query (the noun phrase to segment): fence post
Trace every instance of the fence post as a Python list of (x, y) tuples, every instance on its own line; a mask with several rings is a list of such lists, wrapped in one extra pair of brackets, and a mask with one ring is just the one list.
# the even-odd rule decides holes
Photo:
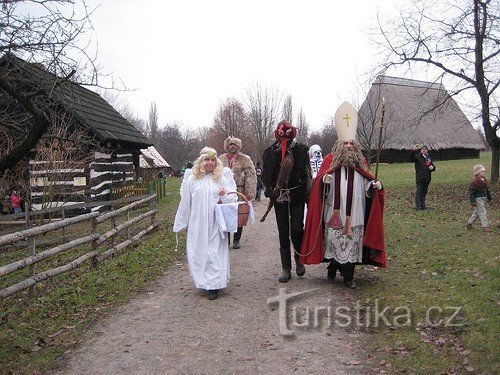
[(27, 230), (30, 226), (30, 220), (29, 207), (27, 202), (26, 201), (24, 205), (25, 215), (26, 228)]
[[(28, 239), (28, 247), (30, 256), (32, 256), (36, 255), (35, 238), (35, 236), (30, 236)], [(35, 276), (35, 264), (33, 264), (29, 266), (29, 276), (31, 277)], [(29, 287), (29, 296), (31, 299), (34, 295), (35, 289), (35, 284), (34, 284)]]
[[(63, 234), (63, 241), (66, 242), (66, 227), (64, 227), (62, 228)], [(62, 220), (65, 220), (65, 211), (63, 206), (61, 209), (61, 214)]]
[[(111, 217), (112, 229), (116, 228), (116, 220), (114, 216), (112, 219)], [(111, 247), (114, 247), (115, 245), (115, 236), (114, 234), (111, 238)]]
[[(130, 227), (127, 227), (127, 240), (130, 239)], [(127, 209), (127, 221), (131, 220), (130, 219), (130, 211), (131, 210)]]
[[(152, 199), (150, 200), (151, 210), (156, 210), (157, 206), (157, 201), (156, 199)], [(153, 213), (151, 217), (151, 225), (155, 224), (156, 222), (156, 213)], [(156, 226), (155, 231), (157, 230), (157, 227)]]
[[(95, 217), (91, 219), (91, 230), (92, 234), (96, 234), (97, 232), (97, 218)], [(96, 256), (92, 258), (92, 268), (96, 268), (98, 265), (98, 257)], [(97, 242), (98, 238), (97, 238), (92, 241), (92, 251), (98, 250), (97, 249)]]

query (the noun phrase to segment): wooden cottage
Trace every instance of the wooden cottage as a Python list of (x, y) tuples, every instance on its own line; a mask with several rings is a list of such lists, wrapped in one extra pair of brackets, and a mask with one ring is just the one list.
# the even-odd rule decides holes
[(366, 150), (371, 145), (371, 157), (375, 154), (378, 142), (381, 114), (381, 102), (384, 97), (386, 107), (384, 123), (381, 161), (390, 162), (407, 161), (409, 152), (416, 143), (424, 143), (430, 148), (433, 159), (442, 160), (479, 157), (480, 150), (484, 150), (484, 145), (479, 135), (457, 104), (441, 84), (379, 75), (373, 84), (359, 110), (358, 129), (358, 138)]
[(153, 145), (149, 147), (141, 150), (139, 162), (140, 169), (139, 174), (143, 181), (150, 181), (158, 178), (159, 173), (162, 172), (166, 177), (172, 170), (169, 164), (161, 155)]
[(96, 93), (78, 84), (68, 80), (63, 80), (36, 64), (29, 63), (10, 54), (6, 54), (0, 60), (0, 66), (4, 71), (8, 69), (9, 74), (17, 74), (23, 77), (25, 82), (29, 82), (28, 90), (37, 90), (47, 95), (47, 104), (44, 108), (46, 115), (51, 117), (50, 136), (44, 135), (25, 162), (30, 172), (23, 175), (29, 176), (30, 191), (24, 194), (31, 196), (32, 210), (76, 203), (108, 200), (111, 185), (120, 182), (134, 181), (137, 177), (142, 149), (152, 146), (152, 142), (132, 125), (104, 99)]

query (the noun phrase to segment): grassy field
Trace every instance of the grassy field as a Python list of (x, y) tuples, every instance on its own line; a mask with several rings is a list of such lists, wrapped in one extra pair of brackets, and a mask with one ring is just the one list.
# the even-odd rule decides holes
[(414, 172), (413, 163), (380, 166), (379, 175), (386, 191), (385, 230), (388, 258), (388, 270), (375, 270), (371, 267), (360, 267), (358, 295), (373, 318), (376, 302), (380, 313), (387, 306), (388, 324), (380, 318), (377, 328), (373, 321), (371, 325), (372, 350), (380, 359), (380, 369), (401, 373), (435, 374), (446, 373), (499, 373), (499, 291), (498, 260), (500, 253), (500, 188), (498, 184), (492, 188), (494, 200), (487, 210), (494, 233), (490, 234), (482, 232), (479, 222), (475, 223), (473, 230), (467, 230), (465, 226), (472, 211), (468, 198), (467, 189), (474, 164), (483, 164), (487, 169), (489, 177), (491, 153), (484, 153), (479, 160), (439, 161), (429, 189), (427, 200), (429, 211), (414, 211)]
[[(492, 374), (499, 372), (499, 283), (497, 262), (500, 254), (500, 184), (493, 188), (494, 200), (488, 211), (494, 233), (483, 233), (478, 223), (470, 232), (464, 228), (471, 211), (467, 191), (473, 165), (480, 163), (490, 168), (490, 153), (484, 153), (479, 160), (439, 161), (428, 194), (428, 211), (414, 211), (414, 164), (381, 165), (379, 174), (386, 190), (386, 212), (385, 216), (388, 269), (383, 270), (359, 266), (356, 272), (358, 284), (357, 297), (371, 317), (368, 326), (370, 344), (369, 349), (374, 356), (375, 372), (429, 374), (481, 373)], [(182, 254), (174, 252), (175, 236), (169, 231), (177, 204), (177, 194), (159, 204), (161, 225), (158, 231), (136, 247), (105, 263), (95, 270), (81, 269), (41, 284), (34, 299), (30, 302), (24, 292), (0, 301), (0, 373), (33, 374), (53, 367), (60, 355), (75, 348), (85, 330), (116, 307), (146, 289), (149, 284), (166, 272), (171, 261)], [(377, 308), (380, 313), (386, 306), (385, 321), (380, 318), (376, 327), (373, 311)], [(168, 191), (178, 191), (180, 180), (168, 179)]]

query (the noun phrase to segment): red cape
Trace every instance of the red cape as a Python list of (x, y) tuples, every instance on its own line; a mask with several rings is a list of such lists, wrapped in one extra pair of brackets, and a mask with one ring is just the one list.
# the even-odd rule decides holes
[[(309, 200), (303, 239), (301, 247), (300, 264), (318, 264), (324, 260), (322, 247), (323, 241), (324, 224), (322, 218), (323, 211), (322, 202), (323, 186), (322, 177), (327, 173), (333, 159), (333, 154), (328, 154), (324, 159), (319, 172), (314, 181)], [(372, 202), (367, 202), (365, 216), (365, 229), (363, 245), (363, 260), (361, 264), (371, 264), (382, 268), (386, 268), (386, 260), (383, 221), (384, 199), (384, 191), (375, 189), (373, 198), (366, 198)], [(366, 178), (372, 180), (376, 179), (371, 174), (361, 169), (356, 169), (356, 171)]]

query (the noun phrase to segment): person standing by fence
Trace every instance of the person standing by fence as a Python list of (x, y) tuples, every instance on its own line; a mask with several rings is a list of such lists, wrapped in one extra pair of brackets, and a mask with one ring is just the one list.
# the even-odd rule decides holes
[(187, 238), (186, 242), (187, 256), (190, 272), (196, 287), (208, 291), (208, 297), (211, 301), (217, 298), (219, 290), (225, 288), (230, 278), (229, 254), (228, 241), (220, 231), (216, 221), (215, 206), (220, 199), (223, 203), (235, 203), (237, 199), (236, 195), (229, 195), (225, 193), (236, 191), (236, 185), (230, 168), (224, 168), (214, 149), (205, 146), (201, 151), (192, 169), (187, 169), (182, 182), (180, 191), (181, 199), (175, 218), (173, 231), (177, 233), (187, 228)]
[(22, 211), (21, 204), (22, 200), (17, 191), (13, 189), (10, 199), (11, 206), (14, 212), (14, 214), (21, 213)]

